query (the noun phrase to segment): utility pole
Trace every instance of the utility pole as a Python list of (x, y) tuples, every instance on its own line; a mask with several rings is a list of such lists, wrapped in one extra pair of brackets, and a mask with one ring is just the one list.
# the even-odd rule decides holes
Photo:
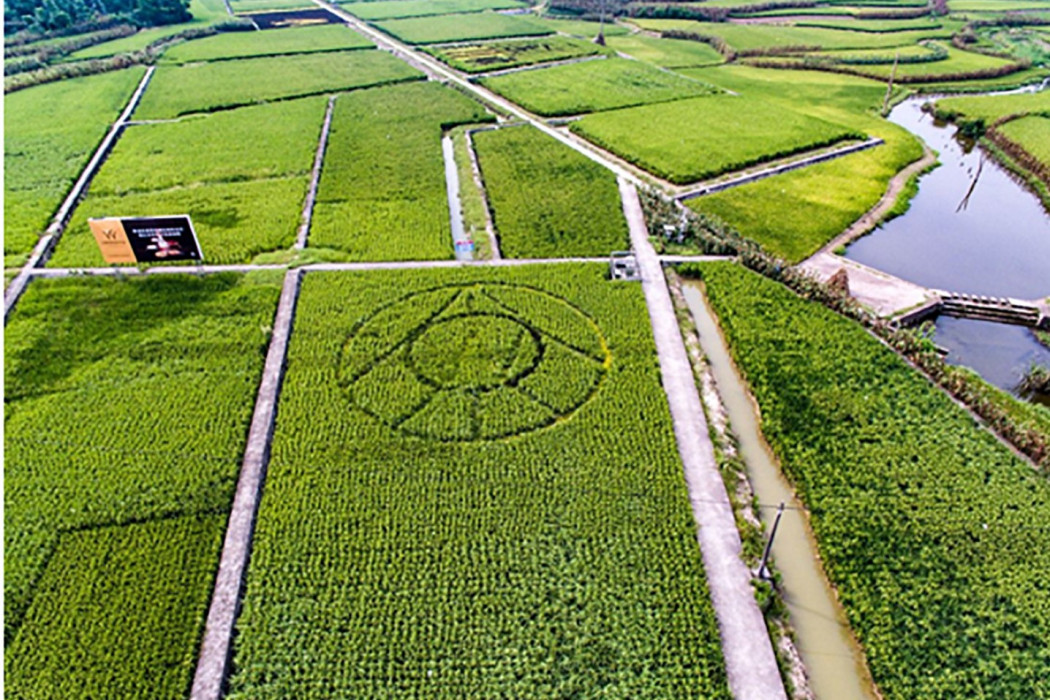
[(765, 548), (760, 565), (756, 574), (759, 579), (772, 582), (773, 578), (771, 573), (768, 568), (767, 564), (771, 549), (777, 530), (780, 521), (786, 505), (782, 501), (779, 505), (770, 536)]
[(890, 107), (889, 105), (892, 94), (894, 82), (900, 56), (899, 50), (895, 55), (894, 61), (888, 81), (887, 90), (884, 100), (882, 111), (882, 116), (887, 117), (890, 111)]
[(604, 36), (604, 24), (606, 0), (599, 0), (600, 18), (600, 25), (599, 32), (593, 43), (604, 47), (606, 44)]

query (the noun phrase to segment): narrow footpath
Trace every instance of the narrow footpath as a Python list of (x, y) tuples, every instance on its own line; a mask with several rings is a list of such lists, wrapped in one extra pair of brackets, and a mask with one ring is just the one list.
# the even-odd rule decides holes
[(146, 72), (121, 113), (99, 145), (64, 200), (45, 233), (39, 240), (26, 264), (5, 290), (4, 301), (4, 323), (31, 279), (33, 270), (41, 267), (46, 263), (65, 228), (74, 208), (86, 190), (92, 179), (119, 138), (129, 121), (155, 71), (155, 66), (149, 66)]
[(241, 602), (241, 592), (250, 555), (256, 518), (270, 455), (270, 448), (280, 390), (285, 370), (285, 360), (301, 283), (302, 271), (289, 269), (285, 277), (249, 432), (247, 444), (226, 530), (223, 548), (212, 596), (191, 693), (191, 700), (220, 700), (231, 657), (234, 628)]
[(297, 234), (297, 238), (294, 249), (302, 249), (306, 247), (310, 227), (325, 153), (329, 136), (336, 95), (331, 95), (328, 101), (312, 169), (309, 189), (303, 206), (300, 225)]
[(762, 614), (752, 593), (751, 576), (741, 558), (741, 542), (734, 515), (717, 463), (692, 372), (659, 258), (648, 241), (648, 232), (636, 188), (621, 178), (619, 183), (624, 212), (628, 222), (632, 244), (641, 272), (643, 288), (651, 320), (663, 384), (667, 396), (695, 519), (708, 584), (720, 631), (730, 690), (738, 700), (774, 700), (786, 698), (775, 656)]

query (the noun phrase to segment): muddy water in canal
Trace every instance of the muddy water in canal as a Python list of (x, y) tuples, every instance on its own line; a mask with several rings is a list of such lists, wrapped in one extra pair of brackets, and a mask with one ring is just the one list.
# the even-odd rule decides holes
[(737, 372), (698, 282), (683, 283), (683, 291), (699, 332), (702, 348), (709, 361), (731, 424), (739, 442), (740, 454), (746, 463), (750, 482), (762, 507), (761, 514), (767, 527), (771, 526), (777, 504), (784, 502), (787, 508), (779, 525), (772, 549), (777, 569), (782, 573), (782, 590), (796, 634), (799, 650), (810, 677), (811, 688), (819, 700), (870, 700), (875, 697), (872, 683), (840, 607), (821, 569), (814, 540), (790, 485), (783, 476), (761, 434), (755, 410), (746, 386)]

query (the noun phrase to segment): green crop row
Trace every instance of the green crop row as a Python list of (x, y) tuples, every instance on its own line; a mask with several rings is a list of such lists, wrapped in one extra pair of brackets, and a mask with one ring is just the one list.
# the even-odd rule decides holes
[(452, 257), (452, 245), (441, 142), (442, 129), (458, 124), (492, 120), (479, 104), (446, 87), (430, 82), (361, 91), (340, 96), (336, 103), (310, 234), (310, 245), (341, 250), (354, 260), (442, 259)]
[[(543, 38), (489, 42), (452, 46), (427, 48), (423, 50), (457, 69), (470, 73), (476, 73), (533, 64), (612, 52), (594, 44), (577, 38), (560, 36), (541, 37)], [(393, 0), (399, 3), (409, 0)]]
[(538, 257), (601, 256), (629, 247), (627, 228), (614, 175), (589, 159), (531, 127), (515, 127), (477, 133), (473, 136), (503, 256), (508, 257)]
[(370, 48), (374, 46), (372, 42), (342, 24), (328, 24), (319, 26), (293, 27), (255, 32), (229, 32), (179, 44), (167, 50), (162, 59), (164, 63), (186, 63), (251, 57), (335, 51), (359, 48)]
[(96, 44), (70, 54), (65, 60), (70, 61), (77, 61), (104, 58), (145, 50), (152, 43), (166, 39), (182, 32), (194, 26), (203, 27), (205, 23), (195, 22), (142, 29), (132, 35)]
[(1050, 484), (903, 360), (855, 324), (765, 278), (734, 265), (702, 265), (709, 296), (734, 355), (761, 408), (763, 431), (808, 509), (826, 570), (864, 649), (883, 698), (1034, 698), (1050, 695), (1050, 679), (1045, 672), (1050, 662), (1050, 591), (1045, 584), (1045, 572), (1050, 570)]
[(553, 33), (551, 29), (533, 18), (513, 15), (507, 15), (491, 12), (457, 14), (414, 18), (386, 20), (375, 23), (377, 27), (399, 39), (411, 44), (423, 44), (521, 36), (539, 36)]
[(31, 250), (110, 126), (117, 118), (144, 72), (140, 67), (44, 85), (12, 93), (4, 97), (4, 252), (7, 265), (19, 263)]
[(727, 95), (687, 100), (590, 115), (571, 124), (572, 131), (659, 176), (678, 184), (693, 182), (781, 157), (835, 143), (845, 139), (865, 137), (861, 132), (757, 98)]
[(427, 697), (729, 697), (718, 639), (666, 400), (661, 387), (641, 288), (607, 282), (603, 265), (306, 274), (300, 300), (236, 644), (230, 698)]
[(942, 24), (934, 18), (922, 17), (923, 18), (901, 20), (859, 19), (852, 18), (834, 19), (812, 19), (794, 22), (794, 26), (800, 27), (821, 28), (868, 33), (892, 33), (908, 31), (923, 31), (938, 30), (942, 28)]
[(280, 286), (280, 276), (258, 272), (254, 275), (174, 276), (125, 280), (101, 279), (37, 280), (28, 288), (5, 329), (5, 503), (4, 516), (5, 690), (8, 697), (184, 698), (193, 668), (224, 530)]
[(218, 62), (159, 67), (135, 114), (136, 119), (165, 119), (196, 112), (206, 112), (268, 101), (420, 79), (422, 73), (388, 53), (375, 50), (354, 51), (263, 57)]
[(88, 197), (80, 204), (50, 263), (55, 266), (96, 266), (104, 263), (87, 223), (88, 218), (190, 214), (208, 263), (247, 263), (257, 254), (289, 247), (294, 241), (326, 104), (322, 96), (264, 104), (187, 118), (180, 121), (129, 127), (92, 183)]
[(377, 20), (418, 17), (459, 13), (470, 13), (488, 10), (512, 9), (527, 7), (517, 0), (369, 0), (362, 2), (347, 2), (343, 0), (344, 9), (365, 20)]
[(710, 94), (715, 91), (712, 86), (671, 73), (641, 62), (618, 58), (612, 58), (605, 60), (583, 62), (480, 79), (481, 84), (537, 114), (545, 116), (571, 115), (674, 100)]

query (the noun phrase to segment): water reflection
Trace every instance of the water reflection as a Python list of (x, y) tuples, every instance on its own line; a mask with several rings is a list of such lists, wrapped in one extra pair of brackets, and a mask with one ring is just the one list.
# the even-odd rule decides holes
[(927, 98), (911, 98), (893, 109), (889, 119), (916, 134), (939, 153), (940, 167), (922, 178), (919, 191), (907, 213), (851, 245), (846, 256), (926, 287), (983, 295), (1035, 299), (1050, 295), (1050, 221), (1039, 199), (990, 158), (982, 166), (983, 150), (954, 138), (955, 127), (938, 123), (921, 108)]
[[(989, 382), (1009, 391), (1014, 391), (1025, 371), (1034, 363), (1050, 367), (1050, 349), (1039, 343), (1030, 329), (986, 321), (945, 317), (941, 316), (936, 322), (935, 342), (949, 350), (947, 362), (972, 368)], [(1050, 396), (1040, 395), (1028, 398), (1039, 403), (1050, 405)]]

